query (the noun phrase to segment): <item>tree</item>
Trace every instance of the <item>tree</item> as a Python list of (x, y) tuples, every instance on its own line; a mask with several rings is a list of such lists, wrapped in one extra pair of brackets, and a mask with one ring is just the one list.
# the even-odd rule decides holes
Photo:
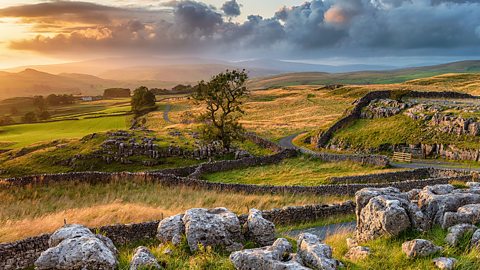
[(209, 82), (201, 81), (194, 90), (193, 98), (199, 103), (203, 103), (206, 107), (206, 112), (201, 115), (205, 123), (202, 127), (202, 136), (205, 141), (221, 141), (226, 149), (230, 149), (232, 141), (238, 139), (242, 139), (242, 135), (244, 131), (243, 127), (239, 124), (238, 119), (245, 112), (242, 110), (243, 100), (250, 94), (245, 85), (248, 76), (245, 70), (239, 71), (235, 70), (231, 71), (228, 70), (215, 76)]
[(33, 123), (37, 121), (37, 118), (35, 113), (33, 112), (29, 112), (25, 114), (22, 118), (22, 122), (27, 123)]
[(33, 104), (39, 111), (43, 111), (45, 110), (47, 105), (45, 99), (44, 100), (43, 96), (35, 96), (33, 99)]
[(51, 116), (49, 112), (45, 110), (46, 111), (43, 111), (39, 113), (38, 112), (38, 116), (37, 114), (38, 119), (42, 120), (46, 120), (50, 118)]
[(15, 123), (12, 117), (8, 116), (2, 116), (4, 117), (0, 117), (0, 126), (13, 124)]
[(135, 90), (131, 101), (132, 111), (133, 111), (138, 114), (139, 113), (150, 110), (154, 108), (155, 108), (156, 98), (153, 92), (150, 91), (147, 87), (143, 86), (141, 86)]

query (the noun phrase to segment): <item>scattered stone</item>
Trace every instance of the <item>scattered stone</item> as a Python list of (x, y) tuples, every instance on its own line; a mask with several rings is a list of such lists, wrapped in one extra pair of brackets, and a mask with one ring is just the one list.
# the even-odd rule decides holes
[(56, 247), (52, 247), (41, 253), (40, 257), (35, 261), (35, 269), (40, 270), (49, 270), (56, 269), (60, 270), (83, 269), (113, 270), (117, 268), (118, 262), (116, 256), (101, 240), (94, 236), (82, 236), (63, 240)]
[(182, 237), (185, 233), (185, 227), (182, 219), (184, 215), (180, 214), (167, 218), (163, 219), (158, 225), (157, 234), (157, 238), (162, 242), (171, 242), (175, 245), (179, 245), (181, 243)]
[(290, 254), (293, 249), (290, 243), (285, 238), (279, 238), (271, 246), (260, 248), (243, 250), (235, 252), (230, 255), (230, 259), (237, 270), (304, 270), (310, 269), (301, 265), (297, 260), (297, 256)]
[(242, 240), (241, 229), (237, 215), (225, 208), (217, 208), (211, 209), (195, 208), (186, 211), (182, 219), (185, 226), (185, 230), (187, 241), (191, 251), (196, 251), (199, 244), (206, 246), (219, 246), (224, 247), (229, 251), (236, 251), (242, 249), (243, 245), (239, 242)]
[(444, 270), (453, 270), (457, 261), (455, 258), (452, 258), (440, 257), (432, 260), (432, 261), (437, 268)]
[(155, 257), (150, 251), (149, 249), (143, 246), (141, 246), (136, 249), (131, 261), (130, 266), (130, 270), (150, 269), (152, 270), (157, 269), (161, 269), (161, 267), (158, 263), (157, 259)]
[(349, 259), (353, 261), (362, 260), (370, 256), (371, 252), (370, 248), (362, 246), (353, 246), (355, 247), (351, 247), (347, 253), (345, 254), (345, 258)]
[(350, 249), (359, 245), (358, 241), (356, 239), (350, 238), (348, 238), (346, 239), (347, 247)]
[(262, 212), (256, 209), (250, 209), (249, 213), (248, 218), (244, 226), (247, 236), (256, 243), (262, 246), (267, 246), (272, 244), (275, 240), (275, 226), (272, 222), (267, 220), (262, 217)]
[(466, 185), (467, 186), (470, 188), (480, 188), (480, 182), (467, 182)]
[(471, 224), (458, 224), (449, 228), (448, 229), (448, 233), (445, 239), (445, 240), (449, 245), (453, 246), (457, 246), (462, 237), (467, 233), (472, 233), (476, 231), (477, 227)]
[(297, 242), (297, 255), (304, 266), (309, 267), (313, 269), (326, 270), (332, 270), (337, 269), (338, 265), (338, 261), (332, 258), (332, 251), (331, 247), (325, 244), (321, 244), (319, 238), (315, 235), (307, 233), (304, 233), (299, 235)]
[(423, 257), (429, 256), (442, 250), (442, 247), (438, 246), (437, 246), (430, 241), (422, 239), (416, 239), (402, 243), (402, 250), (406, 255), (406, 256), (410, 258)]

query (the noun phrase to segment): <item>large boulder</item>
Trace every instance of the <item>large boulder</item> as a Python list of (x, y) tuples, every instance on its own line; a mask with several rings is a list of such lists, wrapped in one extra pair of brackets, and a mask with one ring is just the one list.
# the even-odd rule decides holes
[(457, 212), (445, 212), (442, 227), (445, 229), (457, 224), (467, 223), (472, 224), (477, 224), (480, 220), (480, 204), (468, 204), (458, 208)]
[(274, 242), (272, 246), (264, 247), (263, 248), (249, 249), (235, 252), (230, 255), (230, 259), (237, 270), (305, 270), (310, 269), (303, 266), (290, 254), (293, 249), (290, 243), (286, 239), (280, 238)]
[(332, 258), (332, 251), (331, 247), (325, 244), (320, 243), (319, 238), (315, 235), (307, 233), (304, 233), (299, 235), (297, 242), (297, 253), (298, 259), (304, 266), (309, 267), (313, 269), (320, 270), (333, 270), (338, 268), (339, 262)]
[(400, 192), (398, 189), (389, 187), (390, 188), (366, 188), (361, 190), (356, 193), (356, 213), (357, 219), (356, 234), (357, 240), (362, 241), (370, 240), (385, 235), (389, 235), (394, 236), (411, 227), (423, 231), (429, 228), (429, 221), (417, 205), (409, 200), (412, 194)]
[(158, 269), (162, 269), (154, 255), (151, 253), (149, 249), (143, 246), (141, 246), (136, 249), (131, 261), (130, 266), (130, 270), (151, 269), (151, 270)]
[(267, 220), (262, 216), (262, 212), (256, 209), (250, 209), (248, 217), (246, 222), (244, 226), (246, 233), (249, 239), (262, 246), (266, 246), (271, 245), (275, 240), (275, 226), (272, 222)]
[(438, 246), (437, 246), (430, 241), (422, 239), (416, 239), (402, 243), (402, 249), (403, 253), (405, 253), (407, 257), (412, 258), (421, 257), (425, 257), (433, 254), (438, 252), (442, 250), (442, 247)]
[(449, 228), (448, 229), (448, 233), (446, 237), (445, 238), (445, 242), (452, 246), (457, 246), (464, 235), (468, 233), (474, 233), (478, 228), (475, 226), (471, 224), (458, 224)]
[(52, 247), (41, 253), (40, 257), (35, 261), (35, 269), (40, 270), (82, 270), (87, 269), (112, 270), (117, 268), (118, 262), (116, 255), (109, 249), (105, 243), (95, 236), (82, 236), (63, 240), (56, 247)]
[(175, 245), (179, 245), (183, 236), (185, 233), (185, 227), (182, 219), (184, 215), (180, 214), (164, 219), (159, 223), (157, 231), (157, 238), (162, 242), (170, 242)]
[(480, 248), (480, 229), (477, 229), (473, 234), (470, 242), (471, 246), (477, 248), (477, 249)]
[(234, 251), (242, 249), (243, 246), (240, 242), (242, 239), (241, 229), (238, 217), (232, 212), (224, 208), (205, 209), (201, 208), (195, 208), (186, 211), (182, 219), (185, 226), (185, 230), (187, 241), (191, 251), (197, 251), (199, 245), (208, 246), (220, 246), (225, 248), (229, 251)]
[(49, 246), (49, 247), (53, 247), (57, 246), (61, 242), (66, 239), (75, 238), (85, 236), (94, 236), (90, 229), (82, 225), (76, 224), (68, 224), (59, 229), (53, 233), (50, 237), (48, 242)]

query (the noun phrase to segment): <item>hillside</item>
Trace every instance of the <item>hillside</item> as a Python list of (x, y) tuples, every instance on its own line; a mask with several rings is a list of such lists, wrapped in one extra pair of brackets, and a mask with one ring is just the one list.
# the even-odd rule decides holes
[(334, 84), (338, 83), (343, 84), (379, 84), (400, 83), (416, 79), (434, 76), (447, 73), (475, 73), (480, 71), (480, 60), (473, 60), (469, 61), (463, 61), (444, 64), (431, 66), (408, 68), (384, 71), (368, 71), (341, 73), (307, 72), (294, 73), (284, 74), (254, 79), (248, 85), (254, 89), (261, 89), (284, 86), (303, 84)]
[(0, 72), (0, 98), (4, 99), (5, 98), (22, 96), (47, 95), (52, 93), (85, 94), (99, 94), (101, 89), (114, 86), (117, 84), (116, 82), (99, 78), (94, 76), (71, 74), (55, 75), (31, 69), (27, 69), (18, 73)]

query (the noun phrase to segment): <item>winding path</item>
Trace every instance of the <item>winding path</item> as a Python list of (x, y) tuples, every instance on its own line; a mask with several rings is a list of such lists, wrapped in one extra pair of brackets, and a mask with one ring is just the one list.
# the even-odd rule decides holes
[[(390, 162), (391, 166), (397, 168), (415, 169), (424, 168), (447, 169), (452, 169), (470, 171), (480, 171), (480, 167), (476, 166), (477, 167), (467, 167), (467, 165), (463, 163), (447, 162), (428, 160), (415, 160), (410, 163), (406, 163)], [(298, 150), (303, 153), (307, 154), (311, 154), (320, 153), (315, 151), (294, 145), (293, 141), (296, 137), (303, 133), (297, 133), (284, 137), (279, 140), (279, 145), (285, 148)]]
[(169, 117), (169, 113), (171, 109), (171, 104), (167, 103), (164, 110), (163, 114), (163, 118), (166, 122), (171, 123), (172, 123), (172, 122)]

